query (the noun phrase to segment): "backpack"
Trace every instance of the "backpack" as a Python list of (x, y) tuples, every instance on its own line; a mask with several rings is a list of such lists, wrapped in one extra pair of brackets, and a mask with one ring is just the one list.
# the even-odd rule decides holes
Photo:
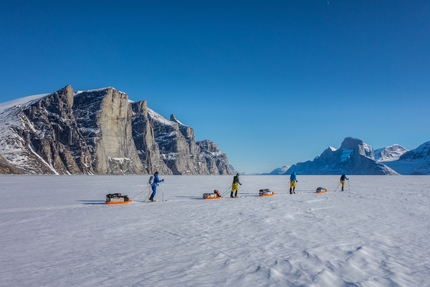
[(148, 184), (152, 186), (154, 182), (154, 177), (151, 175), (148, 181)]

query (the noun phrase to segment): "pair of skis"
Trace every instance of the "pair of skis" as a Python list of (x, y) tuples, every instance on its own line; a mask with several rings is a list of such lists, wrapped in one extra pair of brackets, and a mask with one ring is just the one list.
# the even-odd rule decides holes
[[(152, 189), (150, 189), (147, 195), (143, 201), (145, 203), (162, 202), (168, 201), (164, 199), (164, 181), (162, 184), (162, 200), (160, 201), (155, 200), (151, 201), (152, 200), (147, 200), (152, 192)], [(152, 178), (151, 177), (149, 181), (151, 181)], [(151, 187), (151, 185), (148, 186)]]

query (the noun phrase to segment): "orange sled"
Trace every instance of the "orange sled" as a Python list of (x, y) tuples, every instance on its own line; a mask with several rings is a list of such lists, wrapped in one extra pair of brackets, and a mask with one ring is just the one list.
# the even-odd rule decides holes
[(128, 197), (127, 195), (121, 195), (121, 193), (116, 193), (112, 194), (107, 194), (105, 203), (108, 204), (112, 205), (113, 204), (128, 204), (132, 202)]
[(202, 198), (205, 200), (218, 200), (222, 197), (210, 197), (208, 198)]
[(128, 201), (119, 202), (115, 202), (109, 201), (111, 202), (106, 201), (105, 203), (109, 205), (120, 204), (128, 204), (132, 202), (132, 200), (128, 200)]
[(275, 193), (274, 192), (269, 190), (270, 189), (260, 189), (259, 192), (259, 196), (274, 196)]
[(319, 186), (316, 190), (316, 193), (319, 194), (323, 194), (327, 193), (327, 189), (320, 187)]
[(221, 195), (219, 191), (215, 189), (213, 193), (204, 193), (203, 195), (203, 199), (206, 200), (217, 200), (221, 198)]

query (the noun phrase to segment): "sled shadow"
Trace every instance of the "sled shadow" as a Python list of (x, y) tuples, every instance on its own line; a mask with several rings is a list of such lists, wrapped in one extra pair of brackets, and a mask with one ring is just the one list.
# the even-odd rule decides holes
[(106, 204), (104, 200), (78, 200), (76, 201), (83, 203), (81, 204), (89, 205), (93, 205)]
[(173, 199), (173, 197), (176, 198), (184, 198), (193, 200), (197, 200), (202, 199), (202, 197), (190, 196), (183, 196), (180, 195), (176, 196), (171, 196)]

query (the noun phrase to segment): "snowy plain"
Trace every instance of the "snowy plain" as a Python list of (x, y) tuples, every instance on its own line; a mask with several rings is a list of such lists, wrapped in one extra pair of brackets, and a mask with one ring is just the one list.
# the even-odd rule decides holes
[[(236, 199), (224, 198), (212, 201), (202, 200), (202, 194), (217, 189), (223, 194), (230, 186), (233, 176), (161, 176), (166, 182), (159, 186), (156, 198), (166, 202), (144, 203), (148, 176), (16, 176), (2, 175), (0, 179), (0, 286), (430, 286), (430, 196), (430, 176), (351, 176), (345, 192), (338, 191), (339, 176), (298, 176), (297, 194), (291, 195), (287, 192), (288, 176), (242, 176), (239, 194), (244, 197)], [(117, 192), (138, 198), (130, 204), (113, 206), (104, 204), (105, 194)], [(267, 188), (277, 193), (272, 197), (258, 197), (258, 189)], [(328, 194), (316, 194), (315, 189), (320, 186), (327, 188)]]

